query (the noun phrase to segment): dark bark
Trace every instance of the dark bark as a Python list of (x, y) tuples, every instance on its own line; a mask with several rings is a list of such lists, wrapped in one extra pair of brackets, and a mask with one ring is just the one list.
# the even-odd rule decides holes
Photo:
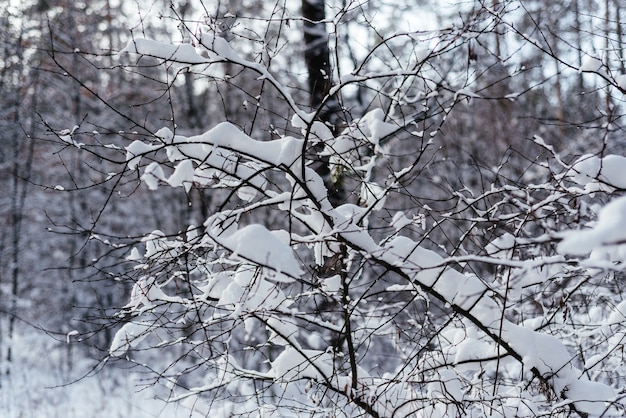
[[(332, 70), (330, 64), (330, 50), (328, 42), (328, 33), (325, 26), (325, 5), (323, 0), (302, 0), (302, 13), (304, 20), (304, 35), (305, 49), (304, 54), (308, 72), (308, 83), (310, 95), (310, 105), (313, 109), (319, 107), (328, 93), (332, 84)], [(319, 118), (325, 121), (328, 117), (328, 113), (321, 113)]]
[[(336, 99), (327, 97), (332, 85), (332, 70), (330, 58), (329, 36), (325, 24), (325, 2), (321, 0), (302, 0), (302, 13), (304, 21), (304, 42), (305, 46), (304, 57), (308, 72), (309, 104), (314, 111), (318, 111), (318, 119), (327, 124), (336, 132), (339, 123), (340, 107)], [(331, 181), (330, 170), (326, 157), (313, 166), (316, 171), (324, 180), (328, 190), (329, 200), (335, 205), (344, 201), (345, 193), (340, 180), (334, 183)]]

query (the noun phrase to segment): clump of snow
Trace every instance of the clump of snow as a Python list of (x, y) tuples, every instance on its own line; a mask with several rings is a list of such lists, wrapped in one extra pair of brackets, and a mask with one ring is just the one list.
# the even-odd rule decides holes
[(70, 130), (69, 129), (65, 129), (59, 132), (58, 133), (59, 138), (64, 142), (69, 145), (76, 146), (74, 147), (80, 148), (85, 144), (81, 143), (77, 143), (72, 137), (77, 129), (80, 127), (76, 125)]
[(124, 307), (136, 309), (141, 305), (143, 305), (143, 309), (148, 309), (154, 306), (155, 301), (163, 302), (182, 303), (183, 299), (178, 296), (174, 297), (166, 295), (157, 283), (155, 278), (151, 276), (143, 276), (134, 285), (132, 289), (129, 303)]
[(418, 281), (426, 286), (432, 286), (443, 273), (444, 267), (439, 266), (443, 258), (433, 251), (422, 247), (407, 237), (399, 236), (391, 240), (384, 248), (388, 257), (395, 260), (394, 264), (402, 267), (408, 271), (414, 271)]
[(164, 128), (159, 129), (154, 135), (165, 143), (169, 143), (173, 140), (174, 136), (173, 132), (168, 128), (166, 127), (162, 127)]
[(242, 316), (246, 312), (253, 312), (261, 310), (273, 310), (280, 307), (283, 308), (290, 306), (291, 302), (278, 287), (259, 274), (259, 268), (243, 264), (236, 269), (235, 274), (229, 275), (225, 273), (218, 275), (215, 279), (211, 279), (208, 287), (204, 291), (219, 299), (216, 305), (226, 307), (233, 310), (230, 316), (234, 318)]
[(139, 261), (143, 258), (142, 257), (139, 251), (136, 247), (133, 247), (131, 250), (130, 254), (126, 257), (126, 260), (133, 261)]
[(301, 349), (300, 345), (296, 339), (300, 332), (300, 328), (297, 323), (286, 318), (274, 318), (266, 319), (266, 326), (270, 334), (268, 341), (274, 344), (284, 346), (292, 346), (296, 348)]
[(487, 343), (486, 341), (480, 339), (479, 335), (474, 328), (470, 328), (467, 330), (460, 330), (457, 332), (459, 342), (455, 341), (456, 345), (454, 352), (454, 363), (456, 364), (488, 358), (497, 355), (497, 350), (495, 349), (495, 345)]
[(601, 68), (603, 64), (601, 59), (591, 55), (587, 55), (583, 58), (581, 66), (579, 69), (579, 73), (586, 72), (597, 72)]
[(363, 182), (361, 186), (361, 194), (360, 192), (361, 199), (365, 204), (366, 206), (371, 207), (375, 210), (379, 210), (383, 209), (387, 196), (386, 189), (377, 184), (373, 182)]
[(626, 300), (621, 302), (616, 306), (613, 309), (611, 313), (608, 318), (604, 321), (603, 326), (606, 327), (613, 325), (623, 324), (626, 320)]
[(119, 52), (120, 54), (133, 53), (154, 57), (170, 61), (192, 64), (201, 64), (210, 62), (210, 60), (198, 54), (195, 49), (191, 44), (183, 44), (175, 45), (168, 43), (160, 42), (148, 39), (138, 38), (140, 39), (131, 39), (123, 49)]
[(293, 115), (291, 121), (292, 127), (297, 128), (306, 129), (307, 126), (313, 122), (314, 114), (312, 113), (307, 114), (299, 113)]
[(193, 162), (190, 160), (182, 160), (176, 167), (174, 173), (166, 181), (173, 187), (178, 187), (183, 186), (188, 193), (193, 183), (194, 177), (194, 171)]
[(153, 151), (159, 147), (152, 144), (147, 144), (140, 140), (136, 140), (125, 148), (127, 152), (126, 159), (128, 166), (129, 170), (134, 170), (140, 162), (143, 155), (149, 152)]
[(319, 381), (324, 381), (333, 375), (333, 366), (332, 355), (323, 351), (304, 349), (297, 349), (289, 345), (279, 354), (277, 358), (271, 361), (272, 373), (275, 379), (282, 381), (288, 382), (303, 378), (315, 379)]
[[(356, 120), (351, 124), (336, 138), (331, 137), (324, 141), (325, 146), (320, 155), (329, 157), (329, 163), (331, 167), (331, 175), (334, 181), (343, 170), (356, 170), (369, 172), (373, 168), (377, 155), (387, 155), (380, 141), (400, 129), (396, 124), (385, 121), (385, 115), (382, 109), (377, 108), (367, 113), (361, 118)], [(366, 158), (357, 150), (361, 147), (368, 147), (373, 149), (374, 155)]]
[(612, 201), (600, 210), (597, 222), (592, 228), (588, 229), (567, 232), (558, 247), (558, 251), (563, 254), (580, 255), (585, 255), (600, 247), (626, 244), (626, 196), (622, 196)]
[(331, 293), (330, 294), (339, 292), (342, 286), (341, 279), (342, 278), (338, 275), (333, 275), (333, 276), (326, 278), (323, 279), (322, 286), (322, 290), (327, 293)]
[(145, 169), (141, 177), (142, 181), (147, 185), (150, 190), (154, 190), (158, 189), (159, 180), (163, 181), (167, 181), (163, 170), (159, 163), (155, 162), (151, 162)]
[(358, 121), (357, 125), (369, 141), (378, 147), (380, 140), (398, 130), (398, 126), (392, 123), (384, 122), (385, 114), (382, 109), (376, 108), (369, 112)]
[(453, 369), (441, 369), (437, 371), (435, 378), (428, 384), (428, 394), (429, 398), (435, 400), (435, 404), (432, 412), (429, 416), (443, 417), (462, 416), (462, 411), (459, 407), (464, 399), (464, 394), (463, 385)]
[(572, 166), (566, 174), (568, 178), (576, 183), (585, 187), (587, 191), (603, 190), (612, 191), (612, 188), (626, 189), (626, 177), (623, 172), (626, 168), (626, 157), (615, 155), (608, 155), (602, 158), (589, 154), (579, 158)]
[(310, 115), (304, 115), (294, 114), (291, 121), (292, 126), (296, 128), (300, 128), (303, 135), (309, 135), (307, 139), (312, 141), (313, 143), (324, 142), (334, 139), (334, 136), (328, 126), (319, 121), (307, 122), (302, 118), (309, 119)]
[(392, 226), (396, 232), (407, 226), (412, 224), (413, 220), (408, 218), (403, 211), (399, 211), (394, 214), (394, 215), (391, 221), (390, 226)]
[(602, 416), (607, 413), (609, 404), (617, 395), (615, 390), (606, 384), (584, 380), (575, 380), (568, 384), (564, 392), (566, 396), (569, 400), (575, 401), (574, 404), (577, 410), (594, 416)]
[(454, 95), (454, 99), (455, 101), (460, 97), (464, 96), (465, 97), (469, 100), (471, 98), (478, 98), (482, 97), (478, 94), (474, 92), (467, 89), (461, 89), (457, 91), (456, 91)]
[(485, 247), (485, 250), (489, 256), (495, 257), (510, 258), (511, 253), (515, 246), (516, 241), (514, 236), (510, 233), (506, 233), (501, 236), (496, 238)]
[(198, 42), (206, 49), (216, 54), (218, 58), (237, 62), (241, 60), (237, 53), (231, 48), (226, 39), (220, 36), (216, 36), (210, 29), (207, 31), (200, 31), (196, 36)]
[(137, 346), (147, 336), (152, 324), (144, 322), (128, 322), (121, 329), (117, 331), (109, 348), (109, 354), (112, 356), (123, 356), (129, 348)]
[(232, 252), (232, 258), (240, 259), (246, 262), (251, 262), (268, 268), (278, 273), (285, 273), (273, 276), (272, 279), (278, 281), (291, 282), (295, 277), (299, 277), (302, 273), (300, 266), (290, 246), (286, 244), (275, 235), (260, 224), (252, 224), (244, 227), (238, 230), (229, 236), (223, 238), (215, 237), (216, 241)]

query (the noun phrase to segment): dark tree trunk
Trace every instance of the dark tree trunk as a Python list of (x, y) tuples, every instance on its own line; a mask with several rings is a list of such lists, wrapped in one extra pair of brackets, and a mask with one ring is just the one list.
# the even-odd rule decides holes
[[(308, 81), (310, 96), (310, 106), (315, 109), (322, 104), (323, 100), (328, 93), (332, 83), (332, 70), (330, 64), (330, 50), (328, 42), (328, 33), (325, 26), (325, 5), (323, 0), (302, 0), (302, 13), (304, 20), (304, 33), (305, 49), (304, 54), (309, 76)], [(320, 114), (320, 119), (325, 120), (329, 115), (325, 112)]]
[[(332, 85), (332, 70), (330, 62), (330, 52), (328, 32), (325, 25), (325, 0), (302, 0), (302, 15), (304, 19), (304, 41), (305, 45), (304, 56), (308, 72), (308, 84), (310, 95), (309, 104), (314, 111), (319, 109), (318, 119), (327, 124), (336, 132), (339, 123), (340, 109), (336, 98), (326, 98)], [(330, 171), (326, 157), (313, 167), (324, 180), (328, 189), (329, 199), (334, 205), (343, 202), (345, 194), (340, 180), (334, 183), (331, 180)]]

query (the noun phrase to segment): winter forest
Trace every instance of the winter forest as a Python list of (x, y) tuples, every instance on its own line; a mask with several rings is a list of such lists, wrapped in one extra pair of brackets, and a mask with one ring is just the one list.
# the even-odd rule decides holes
[(483, 417), (621, 417), (626, 415), (626, 136), (622, 118), (626, 109), (626, 5), (618, 0), (269, 0), (88, 0), (3, 0), (0, 11), (0, 417), (338, 417), (404, 418)]

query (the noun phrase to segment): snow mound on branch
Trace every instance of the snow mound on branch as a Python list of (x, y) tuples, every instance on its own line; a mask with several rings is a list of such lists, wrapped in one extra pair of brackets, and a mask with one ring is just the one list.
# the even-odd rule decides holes
[(332, 355), (323, 351), (313, 350), (300, 350), (293, 347), (289, 346), (273, 361), (271, 362), (272, 370), (269, 374), (273, 374), (276, 379), (284, 381), (292, 381), (297, 379), (306, 378), (315, 379), (319, 381), (323, 381), (333, 375), (332, 359)]
[[(594, 414), (598, 411), (607, 407), (607, 399), (613, 399), (613, 389), (603, 383), (588, 381), (572, 363), (572, 357), (563, 343), (555, 336), (539, 332), (531, 328), (515, 324), (500, 316), (501, 308), (492, 295), (489, 286), (477, 277), (472, 275), (466, 275), (446, 266), (446, 262), (439, 254), (420, 246), (409, 238), (399, 236), (390, 241), (384, 248), (382, 255), (389, 264), (399, 267), (423, 286), (431, 287), (443, 300), (467, 312), (495, 335), (500, 335), (518, 356), (525, 367), (548, 379), (557, 393), (567, 393), (568, 399), (574, 402), (575, 407), (581, 411)], [(487, 345), (478, 346), (469, 342), (462, 346), (457, 361), (472, 359), (480, 351), (488, 355)], [(613, 215), (617, 212), (626, 214), (626, 196), (608, 212)], [(589, 396), (584, 395), (588, 390)], [(621, 233), (626, 237), (626, 232)]]
[(175, 170), (173, 174), (166, 180), (172, 187), (178, 187), (183, 186), (188, 193), (194, 180), (194, 169), (193, 164), (191, 160), (183, 160), (177, 165)]
[(147, 185), (150, 190), (154, 190), (158, 189), (159, 180), (166, 181), (164, 172), (161, 166), (156, 162), (152, 162), (145, 168), (144, 173), (141, 177), (141, 180)]
[(115, 335), (109, 349), (110, 355), (119, 357), (126, 353), (129, 348), (137, 346), (147, 335), (149, 330), (150, 330), (151, 324), (142, 322), (129, 322), (122, 327)]
[(514, 249), (516, 243), (515, 238), (511, 233), (506, 233), (491, 241), (485, 248), (486, 253), (491, 257), (508, 258)]
[(572, 166), (566, 175), (569, 179), (580, 185), (584, 186), (586, 190), (590, 191), (603, 190), (612, 191), (612, 188), (626, 189), (626, 175), (624, 175), (626, 168), (626, 157), (615, 155), (608, 155), (602, 158), (588, 154), (579, 158)]
[(393, 263), (406, 269), (414, 269), (418, 272), (415, 278), (422, 284), (426, 286), (433, 286), (438, 279), (443, 273), (445, 268), (439, 265), (443, 258), (433, 251), (420, 246), (410, 239), (402, 236), (398, 236), (390, 241), (384, 248), (386, 253), (397, 260)]
[(363, 132), (369, 141), (378, 146), (381, 139), (382, 139), (398, 130), (398, 126), (388, 122), (385, 122), (385, 114), (383, 110), (377, 107), (369, 112), (358, 121), (359, 130)]
[(151, 276), (143, 276), (134, 285), (132, 289), (129, 303), (124, 307), (129, 308), (137, 309), (140, 305), (144, 305), (144, 309), (152, 308), (155, 304), (155, 302), (160, 302), (183, 303), (183, 298), (168, 296), (157, 283), (155, 278)]
[(143, 155), (150, 152), (155, 150), (159, 147), (152, 144), (148, 144), (141, 141), (140, 140), (136, 140), (127, 147), (125, 148), (127, 152), (126, 161), (130, 170), (135, 170), (140, 162)]
[(608, 402), (616, 396), (615, 390), (609, 386), (601, 383), (583, 380), (577, 380), (568, 384), (565, 390), (566, 398), (576, 401), (574, 404), (579, 411), (595, 416), (607, 416), (608, 406)]
[[(230, 278), (224, 276), (219, 282), (210, 284), (213, 288), (204, 290), (210, 292), (219, 299), (216, 305), (226, 307), (232, 309), (231, 318), (237, 318), (244, 316), (246, 312), (263, 311), (269, 311), (290, 306), (291, 302), (279, 288), (276, 284), (270, 282), (263, 277), (258, 277), (256, 268), (249, 266), (242, 265), (237, 270)], [(275, 277), (271, 277), (276, 281)]]
[(192, 64), (204, 64), (212, 61), (197, 53), (195, 48), (190, 44), (183, 44), (175, 45), (168, 43), (160, 42), (148, 39), (139, 38), (130, 40), (126, 46), (120, 52), (120, 54), (129, 53), (144, 55), (171, 61)]
[(294, 277), (298, 277), (303, 273), (290, 246), (284, 242), (273, 233), (260, 224), (254, 224), (243, 227), (227, 237), (215, 239), (222, 245), (228, 249), (233, 253), (231, 257), (254, 263), (271, 269), (281, 274), (271, 278), (276, 281), (292, 282)]
[(626, 195), (612, 201), (599, 211), (597, 223), (592, 228), (584, 230), (571, 231), (567, 233), (562, 241), (558, 246), (558, 251), (563, 254), (580, 255), (585, 255), (600, 247), (615, 245), (626, 244)]

